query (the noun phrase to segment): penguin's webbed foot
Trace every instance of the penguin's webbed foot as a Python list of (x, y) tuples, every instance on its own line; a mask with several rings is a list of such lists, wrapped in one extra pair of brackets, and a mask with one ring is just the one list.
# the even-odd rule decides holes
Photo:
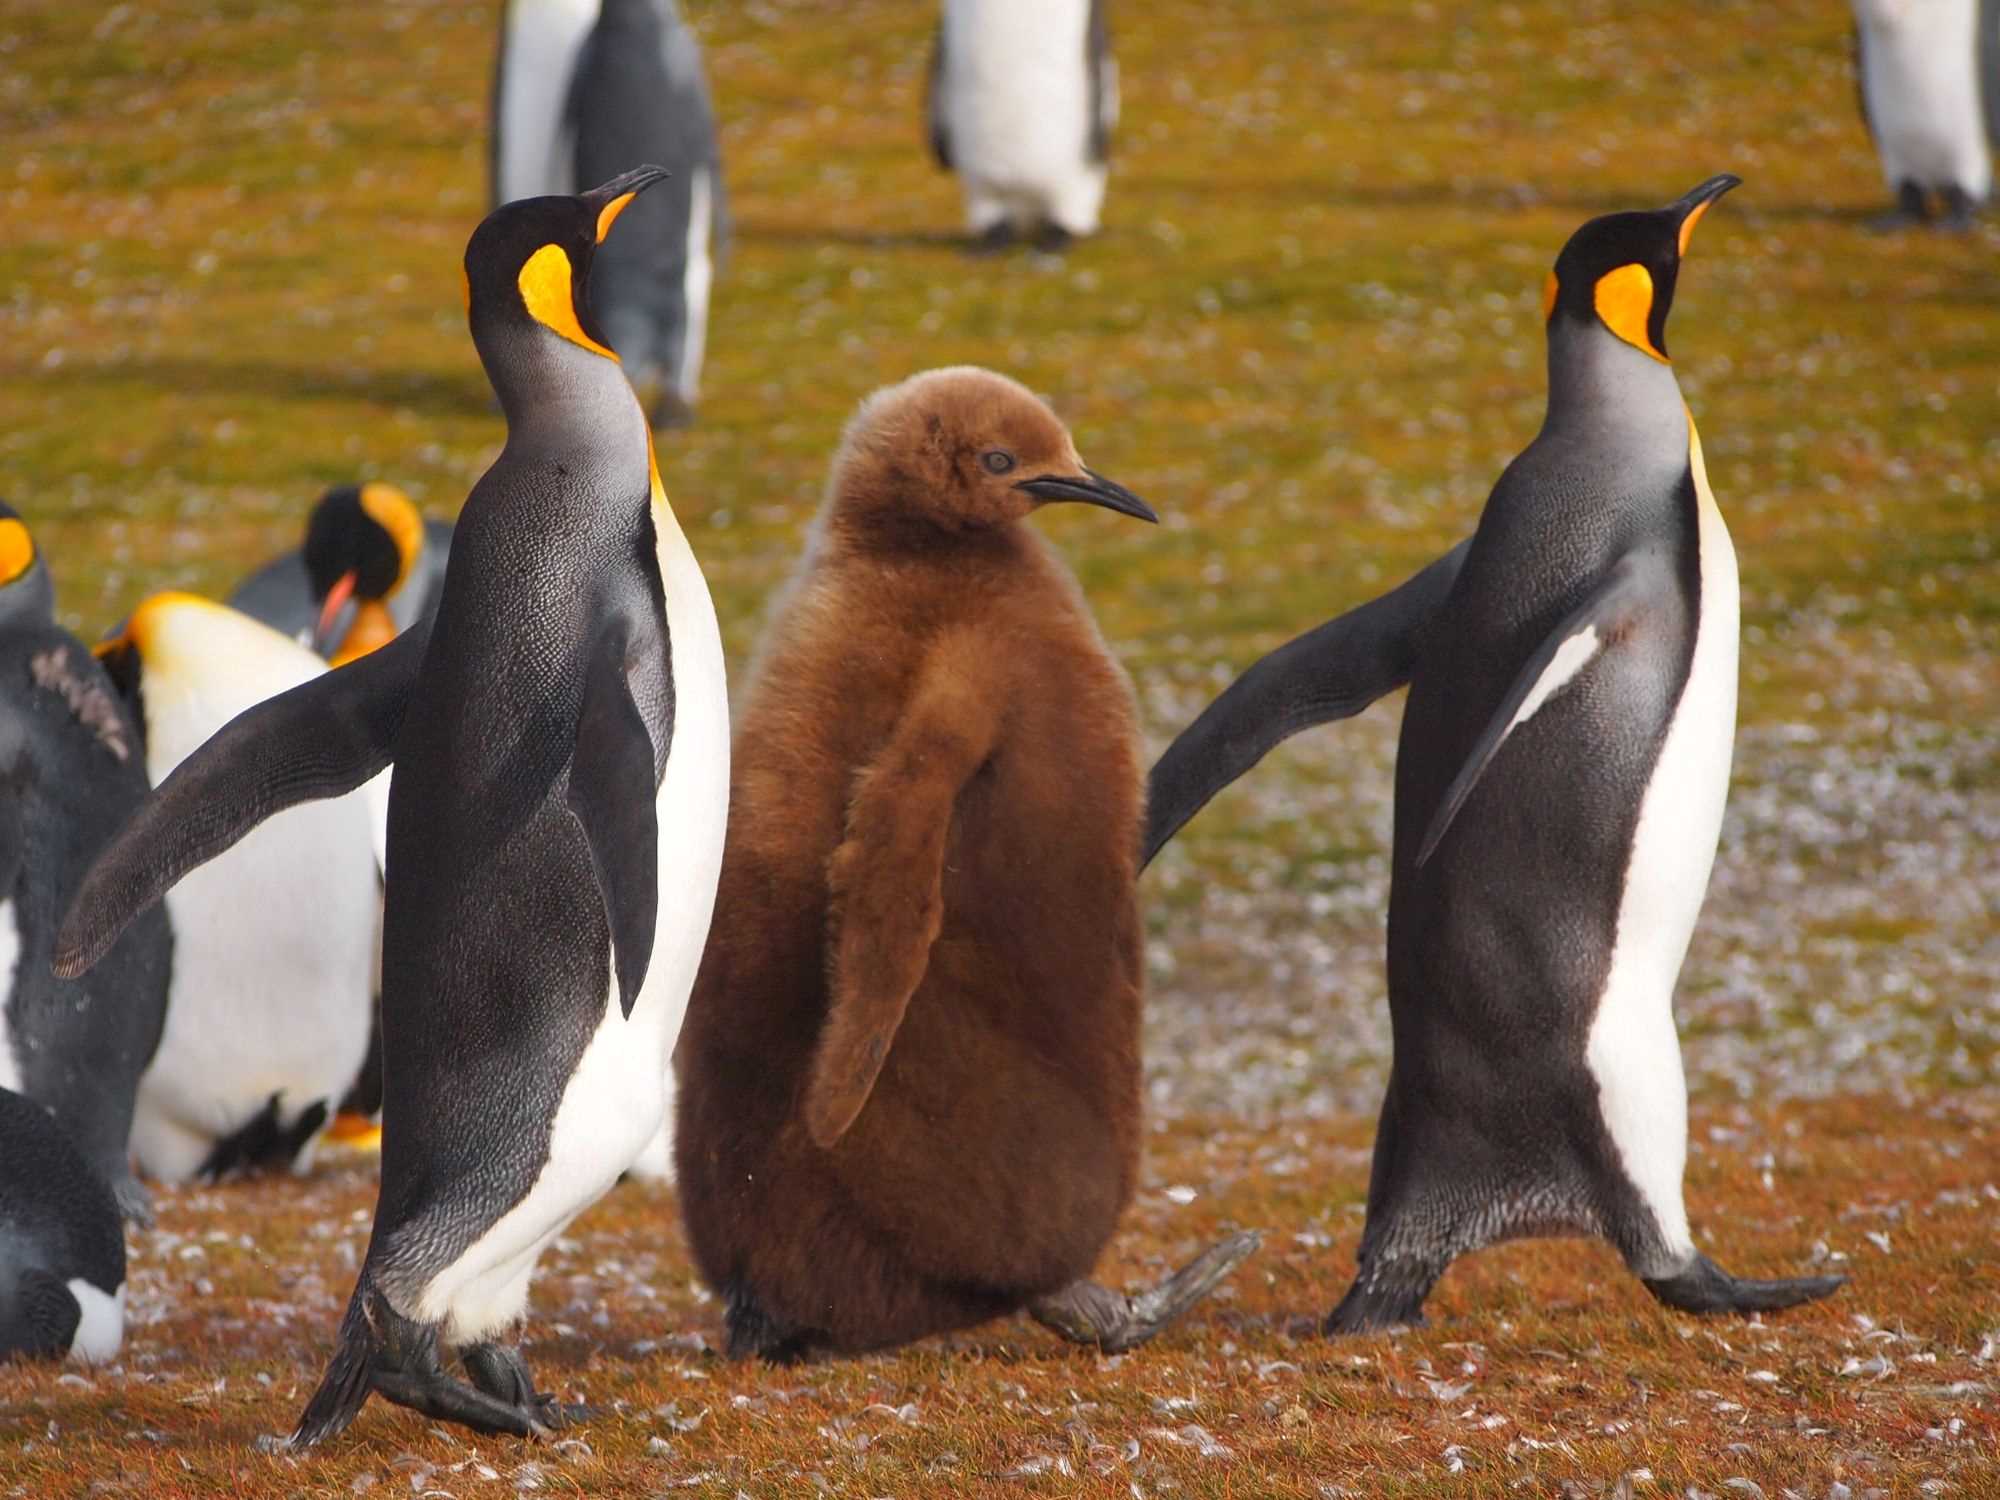
[(150, 1192), (133, 1176), (127, 1172), (117, 1178), (112, 1185), (113, 1197), (122, 1220), (138, 1228), (151, 1228), (156, 1223)]
[(1105, 1353), (1121, 1353), (1149, 1340), (1204, 1297), (1262, 1243), (1256, 1232), (1243, 1232), (1219, 1241), (1156, 1287), (1135, 1295), (1121, 1294), (1092, 1281), (1081, 1280), (1028, 1304), (1027, 1312), (1038, 1322), (1076, 1343), (1095, 1346)]
[(437, 1419), (461, 1425), (486, 1435), (507, 1435), (536, 1438), (547, 1437), (555, 1424), (544, 1420), (540, 1409), (510, 1403), (456, 1380), (437, 1369), (410, 1371), (377, 1362), (369, 1370), (369, 1381), (374, 1390), (388, 1400)]
[(1046, 221), (1039, 227), (1034, 240), (1034, 248), (1042, 254), (1059, 255), (1068, 250), (1078, 237), (1064, 226), (1051, 221)]
[(969, 253), (976, 255), (994, 255), (1006, 251), (1016, 243), (1017, 233), (1011, 221), (1003, 218), (972, 237), (967, 246)]
[(517, 1410), (534, 1413), (539, 1424), (551, 1430), (590, 1421), (600, 1414), (597, 1409), (585, 1404), (565, 1404), (550, 1394), (538, 1392), (528, 1368), (518, 1350), (489, 1341), (471, 1345), (461, 1351), (461, 1359), (478, 1391)]
[(1976, 224), (1978, 203), (1968, 192), (1954, 185), (1943, 190), (1941, 197), (1942, 214), (1935, 227), (1944, 232), (1962, 233), (1970, 231)]
[(1869, 220), (1867, 226), (1871, 231), (1879, 233), (1895, 232), (1920, 225), (1927, 221), (1927, 199), (1924, 189), (1912, 180), (1899, 184), (1896, 207)]
[(1448, 1262), (1420, 1261), (1406, 1258), (1388, 1259), (1371, 1263), (1367, 1258), (1342, 1300), (1321, 1324), (1323, 1336), (1377, 1332), (1404, 1326), (1421, 1327), (1428, 1323), (1422, 1306)]
[(732, 1280), (724, 1288), (725, 1357), (734, 1360), (756, 1357), (774, 1364), (794, 1365), (810, 1358), (818, 1344), (811, 1332), (795, 1328), (771, 1315), (751, 1288), (739, 1280)]
[(1740, 1279), (1732, 1276), (1704, 1255), (1697, 1255), (1690, 1267), (1669, 1278), (1641, 1278), (1649, 1291), (1662, 1303), (1682, 1311), (1702, 1314), (1724, 1312), (1759, 1312), (1779, 1310), (1828, 1296), (1846, 1283), (1847, 1277), (1838, 1275), (1764, 1280)]

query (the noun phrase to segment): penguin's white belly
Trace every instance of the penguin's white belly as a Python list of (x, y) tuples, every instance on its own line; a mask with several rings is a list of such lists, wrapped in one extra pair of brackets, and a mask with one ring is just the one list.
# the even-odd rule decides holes
[(1708, 486), (1698, 441), (1691, 430), (1691, 458), (1698, 497), (1700, 608), (1692, 663), (1642, 802), (1629, 858), (1609, 971), (1586, 1042), (1585, 1060), (1598, 1085), (1601, 1115), (1629, 1178), (1653, 1211), (1668, 1247), (1681, 1256), (1692, 1252), (1681, 1187), (1686, 1153), (1686, 1089), (1671, 999), (1707, 886), (1723, 817), (1735, 731), (1739, 629), (1738, 577), (1733, 546)]
[(281, 1120), (289, 1124), (316, 1101), (337, 1102), (359, 1071), (367, 1046), (376, 937), (375, 858), (367, 802), (358, 791), (336, 800), (299, 805), (269, 820), (220, 857), (190, 873), (165, 897), (175, 940), (165, 1031), (137, 1091), (132, 1146), (143, 1173), (163, 1181), (180, 1181), (196, 1172), (217, 1141), (244, 1126), (277, 1093)]
[(944, 117), (956, 169), (965, 180), (968, 196), (990, 198), (1014, 216), (1046, 214), (1078, 234), (1094, 231), (1104, 175), (1102, 166), (1087, 159), (1092, 93), (1086, 50), (1087, 6), (1075, 0), (1009, 0), (1005, 3), (952, 1), (946, 9), (947, 52), (942, 83)]
[(1855, 8), (1862, 33), (1861, 82), (1886, 179), (1893, 190), (1907, 179), (1932, 190), (1953, 184), (1982, 200), (1991, 187), (1991, 166), (1981, 105), (1976, 42), (1978, 0), (1859, 0)]
[(535, 1263), (549, 1244), (670, 1128), (670, 1060), (705, 946), (721, 866), (729, 793), (729, 721), (721, 641), (706, 585), (670, 513), (661, 530), (660, 563), (668, 605), (676, 705), (674, 736), (656, 802), (659, 837), (659, 899), (652, 962), (629, 1019), (622, 1012), (613, 977), (599, 1024), (563, 1092), (552, 1126), (548, 1158), (528, 1193), (425, 1287), (414, 1311), (419, 1320), (443, 1324), (446, 1341), (456, 1346), (488, 1336), (521, 1315)]
[(21, 947), (17, 913), (13, 900), (0, 901), (0, 1088), (21, 1092), (22, 1080), (11, 1029), (11, 1012), (12, 996), (21, 956)]
[(598, 0), (511, 0), (504, 17), (505, 34), (496, 112), (495, 197), (500, 204), (525, 197), (576, 192), (564, 113), (576, 58), (599, 13)]

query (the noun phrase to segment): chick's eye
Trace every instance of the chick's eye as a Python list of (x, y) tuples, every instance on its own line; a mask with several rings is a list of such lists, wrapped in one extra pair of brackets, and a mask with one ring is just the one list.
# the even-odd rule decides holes
[(981, 462), (987, 471), (996, 475), (1004, 474), (1012, 470), (1016, 463), (1014, 456), (1003, 450), (990, 450), (981, 455)]

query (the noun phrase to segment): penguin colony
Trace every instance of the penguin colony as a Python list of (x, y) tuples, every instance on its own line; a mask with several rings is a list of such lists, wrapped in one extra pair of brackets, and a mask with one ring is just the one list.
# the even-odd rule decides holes
[[(1025, 521), (1041, 505), (1070, 500), (1153, 521), (1144, 501), (1085, 467), (1054, 412), (1012, 380), (972, 367), (932, 371), (870, 396), (843, 435), (822, 508), (749, 673), (733, 747), (716, 613), (661, 481), (650, 432), (693, 411), (724, 205), (714, 122), (697, 48), (669, 0), (510, 0), (494, 87), (493, 203), (464, 252), (469, 330), (506, 420), (507, 443), (450, 528), (379, 481), (328, 490), (297, 549), (257, 570), (224, 606), (172, 593), (147, 599), (94, 654), (53, 625), (51, 582), (24, 522), (0, 506), (0, 1353), (110, 1358), (123, 1328), (123, 1215), (146, 1212), (130, 1163), (164, 1180), (306, 1161), (342, 1093), (382, 1104), (382, 1188), (372, 1236), (325, 1375), (292, 1437), (302, 1447), (341, 1433), (371, 1394), (480, 1432), (538, 1436), (588, 1414), (543, 1391), (508, 1340), (542, 1251), (625, 1170), (672, 1155), (695, 1266), (721, 1299), (728, 1353), (780, 1361), (876, 1350), (1022, 1312), (1074, 1342), (1118, 1352), (1165, 1329), (1256, 1248), (1237, 1233), (1136, 1296), (1090, 1279), (1134, 1192), (1140, 1149), (1141, 868), (1207, 801), (1288, 736), (1410, 687), (1398, 755), (1387, 965), (1396, 1038), (1354, 1284), (1323, 1324), (1330, 1335), (1411, 1323), (1453, 1258), (1510, 1236), (1582, 1233), (1607, 1239), (1660, 1301), (1691, 1312), (1769, 1311), (1830, 1294), (1841, 1279), (1738, 1280), (1695, 1250), (1682, 1194), (1687, 1110), (1671, 998), (1716, 851), (1735, 724), (1736, 560), (1667, 354), (1665, 325), (1694, 226), (1737, 179), (1716, 176), (1661, 210), (1592, 219), (1561, 250), (1545, 292), (1550, 394), (1544, 429), (1498, 480), (1473, 536), (1396, 589), (1271, 653), (1221, 695), (1142, 778), (1133, 697), (1068, 570)], [(945, 0), (934, 47), (927, 122), (937, 159), (961, 177), (973, 245), (1059, 248), (1098, 229), (1118, 87), (1102, 0)], [(1856, 4), (1866, 108), (1901, 215), (1965, 221), (1991, 188), (1978, 73), (1934, 37), (2000, 38), (1971, 0)]]

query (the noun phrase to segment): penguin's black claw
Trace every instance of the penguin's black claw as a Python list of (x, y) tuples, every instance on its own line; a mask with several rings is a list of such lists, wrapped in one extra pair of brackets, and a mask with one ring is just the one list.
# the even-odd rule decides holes
[(1376, 1266), (1364, 1265), (1340, 1303), (1321, 1324), (1322, 1336), (1374, 1333), (1404, 1326), (1421, 1327), (1428, 1323), (1422, 1306), (1444, 1267), (1408, 1261), (1386, 1261)]
[(1029, 1304), (1028, 1311), (1036, 1321), (1074, 1342), (1095, 1346), (1105, 1353), (1122, 1353), (1151, 1339), (1207, 1294), (1261, 1244), (1261, 1236), (1247, 1231), (1220, 1241), (1154, 1288), (1130, 1297), (1084, 1279)]
[(437, 1372), (415, 1373), (378, 1364), (369, 1371), (370, 1385), (386, 1399), (434, 1418), (462, 1425), (483, 1434), (543, 1438), (552, 1430), (538, 1404), (512, 1404)]
[(1003, 219), (972, 238), (968, 245), (969, 252), (975, 255), (992, 255), (1000, 253), (1012, 247), (1016, 240), (1016, 232), (1012, 222)]
[(1035, 250), (1044, 254), (1059, 255), (1066, 252), (1078, 237), (1062, 226), (1053, 222), (1045, 222), (1037, 232), (1034, 243)]
[(1662, 1303), (1682, 1311), (1701, 1314), (1725, 1312), (1759, 1312), (1779, 1310), (1828, 1296), (1846, 1283), (1847, 1277), (1838, 1275), (1764, 1280), (1734, 1278), (1705, 1256), (1698, 1255), (1688, 1269), (1670, 1278), (1642, 1278), (1647, 1289)]
[(461, 1359), (478, 1392), (523, 1413), (531, 1414), (531, 1420), (550, 1431), (587, 1422), (599, 1415), (598, 1409), (585, 1404), (564, 1403), (554, 1396), (536, 1391), (532, 1376), (518, 1350), (489, 1341), (473, 1345), (461, 1351)]

